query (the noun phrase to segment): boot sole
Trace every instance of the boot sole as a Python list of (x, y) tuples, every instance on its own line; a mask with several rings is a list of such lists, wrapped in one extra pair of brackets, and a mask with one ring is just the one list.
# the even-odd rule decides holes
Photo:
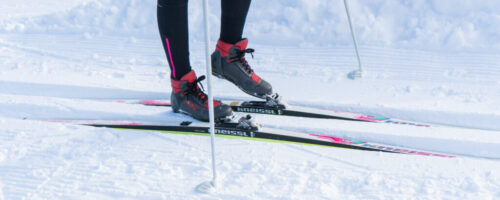
[(260, 95), (255, 93), (253, 93), (241, 87), (233, 81), (232, 80), (227, 78), (223, 75), (217, 74), (219, 73), (212, 72), (212, 75), (216, 76), (217, 78), (226, 80), (232, 83), (236, 86), (241, 90), (247, 94), (258, 98), (265, 99), (266, 99), (267, 95), (267, 94)]

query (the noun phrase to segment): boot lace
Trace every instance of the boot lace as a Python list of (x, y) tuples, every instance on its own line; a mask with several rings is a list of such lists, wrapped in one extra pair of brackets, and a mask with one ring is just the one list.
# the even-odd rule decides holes
[[(200, 100), (205, 103), (207, 103), (208, 99), (206, 94), (204, 92), (204, 88), (202, 83), (200, 82), (203, 81), (206, 77), (203, 75), (199, 77), (194, 81), (190, 83), (188, 83), (188, 87), (187, 88), (184, 92), (184, 95), (188, 94), (192, 94)], [(198, 87), (198, 83), (200, 87), (202, 88)]]
[(238, 51), (236, 55), (235, 56), (230, 58), (232, 61), (230, 62), (240, 62), (243, 64), (244, 68), (245, 71), (250, 74), (251, 72), (252, 74), (253, 70), (244, 57), (246, 53), (250, 53), (252, 57), (253, 58), (254, 58), (253, 54), (255, 51), (255, 50), (251, 48), (249, 48), (242, 50)]

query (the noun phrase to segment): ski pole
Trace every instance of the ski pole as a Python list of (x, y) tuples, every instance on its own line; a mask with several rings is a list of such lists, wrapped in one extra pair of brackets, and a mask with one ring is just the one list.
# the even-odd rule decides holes
[(210, 50), (210, 39), (208, 19), (208, 0), (203, 0), (204, 27), (205, 29), (205, 45), (206, 61), (206, 65), (208, 88), (208, 98), (209, 116), (211, 145), (212, 169), (213, 176), (211, 181), (207, 181), (202, 183), (197, 186), (196, 191), (204, 193), (210, 193), (215, 191), (216, 187), (217, 176), (216, 172), (215, 155), (215, 135), (214, 112), (213, 98), (212, 85), (212, 81), (211, 77), (212, 71), (211, 65)]
[(349, 74), (350, 78), (354, 79), (361, 78), (363, 73), (361, 61), (358, 49), (357, 42), (354, 31), (350, 14), (349, 6), (348, 5), (347, 0), (344, 0), (344, 3), (348, 20), (351, 33), (353, 40), (355, 51), (356, 53), (359, 66), (359, 69), (353, 71)]

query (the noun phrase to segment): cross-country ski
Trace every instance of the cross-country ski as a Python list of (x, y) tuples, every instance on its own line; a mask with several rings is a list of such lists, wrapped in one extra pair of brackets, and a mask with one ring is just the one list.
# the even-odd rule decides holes
[[(227, 138), (244, 139), (282, 143), (288, 143), (306, 145), (312, 145), (369, 151), (377, 151), (389, 153), (397, 153), (413, 155), (430, 156), (448, 158), (454, 158), (455, 156), (409, 149), (387, 145), (373, 143), (362, 141), (317, 134), (296, 132), (279, 129), (268, 128), (262, 127), (256, 123), (256, 125), (252, 125), (253, 121), (251, 122), (245, 118), (237, 122), (227, 123), (223, 122), (216, 124), (216, 134)], [(120, 129), (141, 130), (146, 130), (177, 134), (198, 134), (209, 133), (209, 127), (207, 123), (187, 121), (164, 123), (151, 123), (138, 121), (94, 120), (49, 120), (49, 122), (61, 123), (99, 127)]]
[[(425, 123), (400, 120), (386, 117), (355, 113), (346, 112), (334, 110), (316, 109), (318, 108), (299, 106), (293, 106), (276, 103), (269, 103), (269, 101), (222, 101), (231, 107), (234, 112), (262, 114), (281, 116), (306, 117), (307, 118), (332, 119), (357, 121), (382, 123), (411, 126), (424, 127), (438, 126), (436, 125), (432, 125)], [(108, 100), (113, 102), (133, 104), (139, 104), (149, 106), (158, 106), (171, 107), (170, 101), (166, 100), (142, 99), (144, 100)]]

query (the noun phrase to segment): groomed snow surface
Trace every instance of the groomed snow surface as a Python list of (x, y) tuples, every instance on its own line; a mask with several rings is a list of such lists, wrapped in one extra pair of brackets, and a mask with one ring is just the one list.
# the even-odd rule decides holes
[[(361, 80), (349, 80), (346, 75), (357, 67), (342, 0), (280, 0), (252, 2), (244, 35), (250, 39), (250, 47), (256, 49), (255, 59), (248, 58), (255, 71), (268, 81), (290, 104), (359, 113), (371, 114), (440, 125), (434, 128), (329, 120), (318, 120), (256, 115), (256, 119), (265, 126), (354, 139), (458, 156), (454, 158), (437, 158), (288, 144), (216, 138), (216, 151), (219, 189), (213, 194), (200, 194), (194, 191), (195, 185), (211, 179), (210, 141), (209, 137), (87, 127), (39, 121), (45, 119), (139, 120), (160, 123), (172, 120), (191, 120), (186, 116), (175, 114), (168, 108), (121, 104), (101, 100), (118, 99), (168, 99), (170, 95), (170, 74), (157, 31), (155, 13), (155, 0), (75, 0), (66, 2), (53, 0), (34, 0), (12, 1), (0, 0), (0, 134), (0, 200), (9, 199), (500, 199), (500, 22), (499, 1), (471, 0), (409, 1), (355, 0), (349, 1), (366, 73)], [(198, 75), (205, 74), (201, 1), (190, 1), (190, 20), (191, 62)], [(228, 82), (214, 78), (214, 90), (218, 98), (245, 100), (250, 98)], [(211, 43), (215, 44), (218, 34), (220, 7), (218, 2), (210, 2)]]

